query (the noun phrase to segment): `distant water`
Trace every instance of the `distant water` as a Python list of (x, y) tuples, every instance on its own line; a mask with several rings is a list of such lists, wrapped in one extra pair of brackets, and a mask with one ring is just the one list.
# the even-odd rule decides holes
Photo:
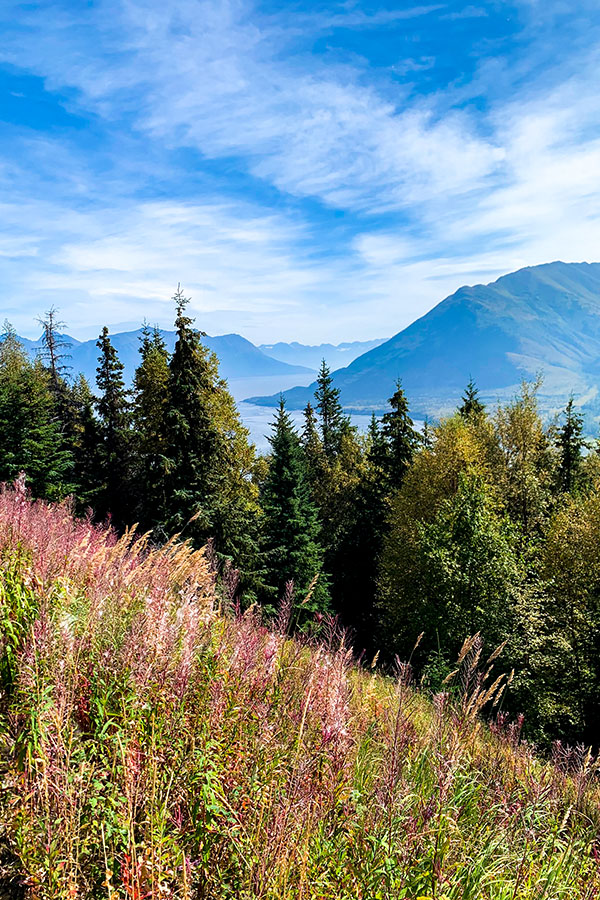
[[(300, 375), (288, 376), (267, 376), (256, 378), (230, 379), (229, 388), (235, 399), (244, 424), (249, 429), (251, 438), (259, 451), (267, 451), (270, 446), (266, 437), (271, 433), (271, 425), (275, 416), (275, 407), (259, 406), (244, 402), (245, 398), (252, 396), (263, 396), (277, 393), (298, 385), (307, 386), (315, 380), (316, 374), (307, 373), (304, 377)], [(352, 415), (351, 422), (361, 431), (366, 431), (371, 419), (371, 415)], [(302, 428), (304, 421), (302, 411), (298, 410), (290, 410), (289, 414), (298, 429)]]
[[(245, 426), (250, 430), (251, 439), (259, 451), (265, 451), (269, 449), (267, 437), (271, 432), (271, 427), (276, 411), (274, 407), (257, 406), (242, 402), (237, 405)], [(366, 431), (371, 420), (371, 415), (351, 415), (351, 422), (361, 431)], [(304, 422), (303, 413), (299, 410), (290, 410), (289, 413), (298, 430), (302, 429)]]
[[(277, 393), (298, 385), (307, 386), (315, 380), (316, 374), (307, 373), (304, 377), (298, 375), (288, 376), (266, 376), (254, 378), (230, 379), (229, 388), (235, 399), (244, 424), (250, 433), (251, 440), (260, 452), (268, 451), (270, 447), (267, 438), (271, 431), (271, 427), (276, 411), (275, 407), (258, 406), (243, 401), (250, 396), (265, 396)], [(371, 420), (371, 415), (359, 414), (352, 414), (351, 419), (353, 425), (361, 432), (366, 432)], [(299, 431), (303, 427), (304, 421), (302, 410), (289, 410), (289, 414)], [(415, 428), (422, 429), (424, 421), (414, 420)]]

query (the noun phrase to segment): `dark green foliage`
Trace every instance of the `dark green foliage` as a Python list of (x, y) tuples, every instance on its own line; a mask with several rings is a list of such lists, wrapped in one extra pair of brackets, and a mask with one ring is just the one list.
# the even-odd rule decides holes
[[(260, 515), (254, 478), (255, 456), (226, 384), (219, 376), (217, 358), (201, 343), (202, 332), (193, 328), (193, 320), (186, 315), (187, 300), (179, 288), (175, 296), (177, 342), (168, 366), (168, 385), (163, 449), (158, 446), (157, 469), (159, 489), (162, 482), (160, 471), (164, 466), (164, 493), (157, 497), (158, 509), (164, 501), (164, 510), (157, 530), (164, 535), (178, 533), (200, 545), (212, 537), (219, 560), (228, 560), (240, 571), (242, 588), (255, 590), (260, 577), (260, 563), (257, 558)], [(154, 348), (150, 354), (157, 365), (161, 350)]]
[(340, 390), (334, 387), (329, 368), (323, 358), (317, 379), (317, 387), (315, 391), (316, 406), (319, 414), (319, 420), (324, 453), (329, 460), (333, 459), (339, 454), (343, 435), (349, 428), (349, 420), (344, 414), (340, 402)]
[(72, 449), (74, 464), (75, 498), (77, 508), (79, 512), (96, 509), (102, 487), (104, 458), (101, 425), (95, 413), (95, 400), (85, 376), (81, 376), (69, 387), (64, 408), (64, 432)]
[(99, 451), (101, 482), (96, 511), (99, 516), (111, 516), (117, 526), (121, 527), (127, 523), (131, 500), (130, 489), (131, 459), (131, 406), (123, 378), (123, 366), (110, 339), (108, 329), (105, 325), (97, 342), (100, 353), (98, 360), (97, 379), (98, 395), (96, 405), (100, 422), (100, 446)]
[(214, 463), (220, 452), (219, 434), (210, 412), (209, 395), (214, 389), (208, 352), (201, 342), (202, 333), (192, 327), (194, 321), (185, 314), (188, 302), (179, 287), (175, 295), (177, 341), (169, 365), (169, 403), (166, 421), (166, 443), (167, 471), (165, 497), (165, 524), (167, 532), (181, 532), (185, 529), (188, 536), (207, 537), (212, 531), (211, 498), (217, 489), (218, 477)]
[(53, 396), (64, 445), (69, 448), (73, 459), (73, 497), (76, 510), (82, 512), (94, 508), (101, 497), (100, 483), (103, 479), (101, 453), (101, 435), (99, 423), (94, 413), (95, 401), (85, 377), (81, 375), (72, 383), (68, 379), (72, 367), (68, 364), (70, 343), (64, 340), (59, 330), (66, 328), (65, 323), (58, 321), (56, 308), (52, 308), (38, 321), (42, 328), (42, 348), (38, 355), (49, 376), (49, 386)]
[(482, 483), (477, 478), (462, 476), (455, 497), (443, 501), (433, 519), (419, 523), (410, 542), (398, 543), (388, 549), (384, 565), (383, 580), (385, 585), (380, 606), (382, 638), (396, 648), (405, 659), (409, 655), (419, 632), (426, 632), (420, 651), (439, 649), (447, 659), (455, 659), (466, 635), (481, 632), (492, 648), (512, 635), (514, 621), (514, 599), (520, 578), (515, 552), (515, 531), (508, 521), (498, 516)]
[(315, 612), (325, 612), (329, 606), (329, 594), (326, 577), (323, 572), (323, 553), (319, 540), (319, 524), (316, 510), (312, 503), (300, 441), (281, 400), (270, 440), (272, 450), (268, 474), (263, 485), (261, 498), (264, 511), (265, 555), (266, 581), (268, 588), (268, 600), (274, 605), (284, 599), (289, 582), (293, 582), (294, 619), (300, 624), (307, 622)]
[(310, 401), (304, 411), (304, 423), (301, 440), (307, 471), (308, 480), (311, 485), (316, 485), (322, 476), (324, 467), (326, 464), (326, 458), (324, 452), (323, 443), (319, 434), (317, 418)]
[(373, 600), (376, 592), (378, 568), (382, 538), (386, 531), (387, 497), (384, 477), (380, 469), (372, 465), (362, 467), (360, 478), (350, 486), (347, 492), (345, 513), (340, 523), (335, 548), (327, 545), (331, 555), (331, 568), (334, 575), (332, 582), (332, 591), (335, 608), (343, 625), (350, 629), (352, 640), (358, 652), (365, 650), (374, 651), (375, 622)]
[(465, 419), (478, 416), (484, 413), (485, 409), (484, 405), (479, 399), (479, 391), (472, 379), (470, 379), (462, 398), (462, 402), (458, 409), (459, 414)]
[(564, 422), (557, 435), (556, 443), (559, 454), (558, 472), (557, 473), (559, 490), (570, 493), (574, 491), (580, 482), (583, 456), (582, 452), (587, 445), (583, 435), (583, 416), (575, 412), (573, 407), (574, 401), (571, 396), (564, 412)]
[(11, 327), (7, 325), (8, 329), (0, 344), (0, 481), (12, 481), (25, 471), (28, 484), (35, 496), (55, 500), (67, 496), (73, 489), (73, 457), (64, 440), (55, 397), (53, 393), (49, 374), (39, 361), (31, 364)]
[(391, 410), (383, 415), (381, 431), (381, 450), (374, 452), (380, 452), (380, 466), (387, 480), (390, 491), (399, 488), (402, 483), (405, 474), (420, 443), (420, 437), (413, 427), (413, 422), (409, 414), (408, 403), (401, 386), (398, 380), (396, 390), (389, 400)]
[(160, 523), (166, 506), (167, 439), (166, 430), (166, 418), (169, 405), (169, 355), (158, 328), (151, 330), (145, 325), (140, 346), (141, 361), (135, 373), (133, 392), (133, 412), (135, 463), (135, 496), (136, 516), (143, 530), (155, 529)]

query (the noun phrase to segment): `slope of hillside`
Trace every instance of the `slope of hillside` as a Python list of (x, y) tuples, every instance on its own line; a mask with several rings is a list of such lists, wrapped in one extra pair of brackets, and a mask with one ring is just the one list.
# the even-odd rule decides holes
[(553, 763), (542, 763), (519, 737), (520, 726), (498, 717), (488, 730), (477, 716), (502, 687), (476, 672), (485, 667), (476, 638), (467, 643), (461, 665), (463, 690), (430, 699), (411, 685), (407, 666), (392, 680), (358, 668), (331, 626), (323, 631), (323, 644), (286, 638), (288, 616), (284, 606), (274, 627), (268, 630), (252, 610), (238, 618), (218, 614), (211, 569), (203, 553), (170, 543), (160, 550), (71, 518), (66, 507), (31, 503), (19, 485), (0, 494), (0, 890), (7, 896), (55, 900), (59, 898), (218, 898), (222, 900), (338, 900), (402, 898), (440, 900), (592, 900), (600, 889), (597, 763), (589, 754), (556, 746)]
[(336, 345), (328, 343), (317, 345), (306, 345), (296, 342), (287, 343), (283, 342), (259, 345), (259, 349), (269, 356), (289, 364), (306, 366), (317, 371), (324, 358), (331, 369), (341, 368), (349, 364), (359, 356), (384, 343), (385, 339), (375, 339), (368, 341), (347, 342)]
[[(227, 379), (235, 379), (255, 377), (304, 375), (310, 370), (300, 365), (293, 365), (274, 359), (263, 352), (249, 341), (236, 333), (217, 336), (206, 336), (203, 340), (206, 346), (216, 354), (220, 362), (220, 373)], [(71, 357), (67, 362), (72, 368), (73, 373), (83, 373), (93, 387), (95, 383), (98, 352), (95, 339), (82, 342), (65, 335), (63, 339), (72, 345), (68, 351)], [(111, 334), (111, 339), (125, 368), (124, 375), (127, 384), (131, 383), (135, 369), (139, 363), (140, 330)], [(41, 342), (20, 338), (29, 353), (34, 356), (41, 347)], [(163, 330), (162, 335), (169, 350), (173, 350), (176, 337), (175, 332)]]
[[(383, 344), (359, 357), (347, 367), (334, 373), (334, 384), (341, 389), (342, 402), (347, 409), (359, 411), (383, 410), (397, 379), (401, 378), (415, 414), (439, 414), (454, 404), (471, 375), (476, 381), (486, 401), (491, 402), (514, 392), (520, 381), (543, 372), (542, 403), (563, 405), (569, 393), (573, 392), (590, 406), (596, 402), (600, 380), (600, 264), (556, 262), (524, 269), (502, 277), (492, 284), (461, 288), (421, 318)], [(290, 408), (302, 408), (315, 390), (311, 387), (288, 390), (285, 395)], [(255, 403), (275, 404), (276, 397), (251, 398)]]

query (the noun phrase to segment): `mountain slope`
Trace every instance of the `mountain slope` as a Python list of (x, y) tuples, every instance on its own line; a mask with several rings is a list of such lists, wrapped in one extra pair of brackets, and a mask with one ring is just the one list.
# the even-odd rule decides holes
[[(304, 366), (286, 364), (267, 355), (249, 341), (236, 333), (218, 336), (207, 336), (202, 339), (205, 345), (219, 357), (221, 375), (227, 379), (235, 379), (252, 377), (301, 375), (311, 371)], [(99, 353), (95, 339), (82, 342), (65, 335), (63, 339), (72, 345), (67, 351), (71, 358), (65, 361), (71, 366), (73, 374), (83, 373), (93, 387), (95, 383), (97, 361)], [(140, 360), (139, 350), (141, 330), (111, 334), (111, 339), (125, 368), (124, 376), (127, 383), (131, 383), (135, 370)], [(19, 338), (30, 354), (35, 355), (41, 347), (41, 340), (35, 341)], [(175, 345), (176, 335), (174, 331), (161, 331), (168, 349), (172, 351)]]
[(359, 356), (384, 343), (384, 339), (376, 339), (368, 341), (345, 342), (335, 345), (328, 343), (317, 345), (305, 345), (294, 341), (290, 343), (281, 342), (273, 344), (259, 344), (259, 349), (269, 356), (290, 364), (306, 366), (317, 371), (321, 363), (324, 358), (331, 369), (336, 369), (348, 365)]
[[(360, 356), (348, 366), (334, 373), (334, 382), (341, 391), (342, 401), (347, 410), (382, 410), (400, 377), (416, 413), (435, 415), (452, 407), (470, 377), (475, 379), (485, 399), (492, 402), (515, 391), (520, 381), (542, 372), (545, 382), (540, 396), (544, 404), (561, 403), (571, 391), (589, 405), (594, 406), (600, 377), (600, 264), (554, 262), (524, 269), (502, 277), (492, 284), (461, 288), (421, 318), (383, 344)], [(290, 408), (301, 408), (315, 391), (312, 385), (307, 388), (295, 388), (284, 393)], [(272, 405), (276, 398), (252, 398), (252, 402)]]
[(0, 493), (0, 656), (2, 683), (0, 694), (0, 896), (18, 898), (218, 898), (222, 900), (347, 900), (351, 898), (445, 900), (592, 900), (600, 891), (598, 761), (583, 749), (554, 745), (551, 763), (536, 758), (531, 744), (520, 739), (522, 720), (510, 724), (502, 713), (486, 728), (479, 714), (493, 709), (505, 680), (477, 666), (482, 646), (476, 635), (465, 646), (455, 687), (429, 698), (425, 690), (411, 686), (410, 665), (400, 666), (397, 678), (385, 678), (353, 663), (344, 639), (329, 628), (322, 643), (289, 639), (279, 618), (265, 628), (256, 607), (242, 615), (224, 616), (207, 553), (171, 542), (157, 548), (71, 517), (69, 507), (28, 502), (21, 483)]

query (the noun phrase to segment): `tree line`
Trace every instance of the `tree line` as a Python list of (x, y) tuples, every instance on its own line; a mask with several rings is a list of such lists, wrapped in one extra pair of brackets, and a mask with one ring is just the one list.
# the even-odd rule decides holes
[(72, 497), (77, 512), (110, 521), (118, 531), (136, 525), (160, 543), (177, 533), (199, 546), (210, 540), (235, 602), (260, 604), (270, 616), (285, 604), (291, 627), (311, 632), (333, 614), (349, 629), (355, 648), (388, 664), (409, 658), (417, 676), (433, 691), (450, 690), (452, 665), (466, 635), (480, 632), (490, 652), (503, 643), (499, 664), (515, 674), (504, 702), (509, 713), (525, 712), (527, 734), (544, 745), (555, 739), (599, 743), (597, 713), (600, 684), (600, 454), (584, 440), (583, 420), (570, 399), (560, 420), (545, 425), (537, 406), (538, 383), (525, 383), (512, 401), (487, 411), (471, 381), (455, 413), (435, 425), (416, 430), (400, 381), (382, 418), (373, 417), (367, 434), (360, 434), (344, 412), (326, 363), (322, 363), (313, 402), (305, 407), (303, 428), (297, 432), (282, 399), (273, 419), (269, 454), (257, 456), (217, 364), (187, 312), (188, 301), (179, 288), (174, 298), (176, 345), (169, 354), (158, 329), (144, 326), (140, 342), (140, 360), (130, 389), (107, 328), (100, 333), (95, 391), (82, 376), (72, 378), (55, 310), (45, 315), (40, 356), (32, 362), (9, 325), (0, 345), (0, 481), (11, 481), (24, 471), (33, 495), (53, 501)]

